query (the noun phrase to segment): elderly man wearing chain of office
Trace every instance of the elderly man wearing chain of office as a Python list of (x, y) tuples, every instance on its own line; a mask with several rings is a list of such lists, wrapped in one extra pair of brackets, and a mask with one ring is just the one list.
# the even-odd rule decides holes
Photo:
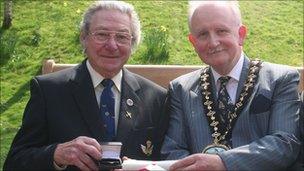
[(241, 20), (240, 10), (236, 1), (191, 1), (189, 23), (190, 32), (189, 39), (202, 61), (209, 66), (177, 78), (170, 83), (169, 93), (171, 107), (169, 128), (161, 152), (169, 159), (182, 159), (171, 166), (171, 170), (275, 170), (287, 168), (294, 163), (299, 152), (300, 145), (299, 138), (299, 108), (300, 104), (297, 89), (299, 81), (299, 75), (297, 71), (288, 67), (249, 59), (242, 50), (247, 31)]

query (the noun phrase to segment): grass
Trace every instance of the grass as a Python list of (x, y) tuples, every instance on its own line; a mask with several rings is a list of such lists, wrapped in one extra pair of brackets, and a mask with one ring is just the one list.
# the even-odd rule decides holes
[[(42, 60), (46, 58), (51, 58), (60, 63), (78, 63), (83, 60), (78, 38), (78, 26), (83, 12), (92, 1), (49, 1), (14, 1), (13, 10), (13, 26), (8, 30), (0, 30), (1, 44), (10, 43), (15, 45), (10, 49), (10, 55), (1, 55), (0, 76), (1, 103), (0, 110), (0, 136), (1, 145), (0, 168), (2, 169), (3, 163), (12, 140), (21, 123), (22, 115), (25, 105), (29, 98), (29, 80), (35, 75), (40, 74)], [(243, 14), (243, 22), (247, 25), (249, 32), (244, 48), (247, 55), (253, 58), (258, 57), (266, 61), (295, 66), (303, 66), (303, 1), (241, 1), (240, 3)], [(166, 27), (169, 35), (168, 37), (169, 57), (161, 61), (162, 64), (177, 64), (179, 65), (202, 64), (187, 39), (188, 32), (187, 23), (187, 1), (128, 1), (134, 5), (141, 19), (143, 34), (143, 38), (148, 33), (144, 30), (155, 28)], [(130, 64), (150, 64), (143, 55), (146, 48), (143, 43), (129, 61)], [(3, 21), (3, 2), (1, 0), (0, 21)]]

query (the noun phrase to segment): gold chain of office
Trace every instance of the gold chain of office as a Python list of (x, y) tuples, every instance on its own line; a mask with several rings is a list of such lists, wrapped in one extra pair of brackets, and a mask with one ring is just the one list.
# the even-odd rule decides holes
[(226, 128), (227, 129), (223, 129), (224, 133), (219, 131), (220, 121), (219, 117), (219, 113), (216, 114), (216, 107), (213, 98), (212, 94), (212, 90), (210, 82), (211, 82), (210, 75), (211, 71), (209, 66), (204, 68), (203, 71), (200, 76), (200, 84), (202, 91), (203, 101), (203, 105), (208, 112), (206, 112), (207, 117), (213, 133), (212, 132), (212, 136), (214, 139), (214, 144), (221, 144), (220, 142), (225, 140), (227, 134), (231, 134), (230, 130), (231, 131), (238, 116), (247, 100), (250, 96), (252, 92), (254, 85), (256, 82), (261, 65), (262, 61), (258, 60), (252, 60), (251, 62), (250, 60), (250, 65), (248, 74), (247, 79), (242, 90), (242, 91), (233, 111), (229, 111), (228, 114), (228, 122)]

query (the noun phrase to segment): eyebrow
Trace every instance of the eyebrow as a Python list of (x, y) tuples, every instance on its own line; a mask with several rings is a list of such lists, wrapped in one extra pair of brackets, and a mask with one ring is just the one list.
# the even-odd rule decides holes
[[(101, 30), (112, 31), (114, 30), (111, 30), (105, 27), (101, 26), (98, 27), (94, 30)], [(125, 32), (129, 33), (131, 32), (127, 29), (124, 28), (116, 30), (113, 31), (120, 32)]]

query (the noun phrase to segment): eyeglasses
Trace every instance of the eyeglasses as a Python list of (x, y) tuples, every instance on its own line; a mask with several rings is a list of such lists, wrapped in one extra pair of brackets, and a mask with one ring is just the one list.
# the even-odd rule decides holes
[(131, 43), (132, 36), (129, 33), (123, 32), (110, 31), (104, 30), (101, 30), (90, 33), (90, 34), (95, 42), (99, 44), (103, 44), (107, 42), (111, 37), (114, 37), (114, 39), (117, 44), (118, 45), (127, 46), (125, 45), (130, 45)]

